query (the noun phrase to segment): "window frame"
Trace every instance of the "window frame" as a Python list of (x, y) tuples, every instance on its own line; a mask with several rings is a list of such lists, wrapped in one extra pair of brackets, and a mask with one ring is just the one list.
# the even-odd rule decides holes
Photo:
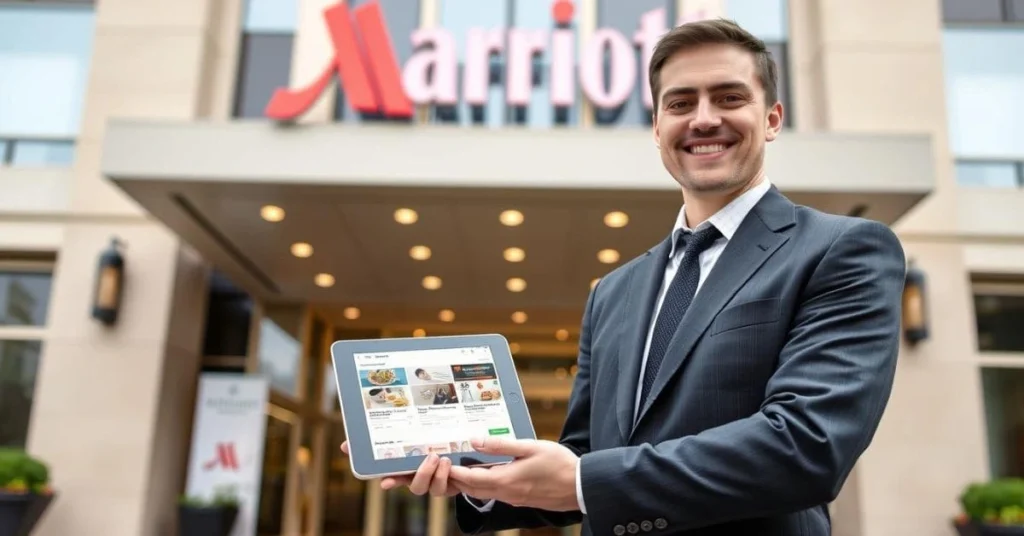
[[(31, 340), (39, 340), (45, 345), (48, 332), (49, 316), (51, 312), (50, 305), (48, 302), (45, 316), (46, 320), (41, 326), (6, 326), (0, 325), (0, 340), (16, 340), (20, 341)], [(54, 282), (55, 261), (43, 260), (0, 260), (0, 273), (15, 272), (24, 272), (48, 274)], [(51, 291), (51, 303), (53, 295)]]

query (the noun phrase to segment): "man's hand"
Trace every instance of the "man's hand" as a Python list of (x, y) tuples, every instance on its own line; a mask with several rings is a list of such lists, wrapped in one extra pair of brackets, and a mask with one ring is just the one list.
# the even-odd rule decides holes
[[(408, 487), (411, 492), (417, 495), (423, 495), (429, 492), (430, 495), (451, 497), (461, 493), (461, 489), (450, 480), (449, 473), (452, 466), (451, 459), (431, 454), (424, 461), (413, 476), (406, 476), (386, 477), (381, 480), (381, 489), (388, 490), (404, 485)], [(349, 454), (349, 447), (346, 440), (341, 446), (341, 450), (347, 455)]]
[(579, 459), (572, 451), (560, 444), (549, 441), (488, 439), (472, 441), (473, 448), (482, 454), (512, 456), (516, 459), (509, 464), (487, 467), (450, 467), (450, 480), (469, 496), (485, 501), (493, 499), (515, 506), (533, 507), (551, 511), (574, 511), (580, 509), (576, 493), (576, 466)]

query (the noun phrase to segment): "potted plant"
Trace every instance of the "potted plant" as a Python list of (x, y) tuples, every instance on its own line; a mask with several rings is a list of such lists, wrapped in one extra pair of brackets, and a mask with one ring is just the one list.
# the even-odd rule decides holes
[(55, 496), (50, 487), (48, 466), (40, 460), (27, 454), (24, 450), (4, 448), (0, 450), (0, 536), (27, 536), (33, 530)]
[(1008, 478), (982, 483), (973, 483), (966, 487), (960, 497), (961, 513), (954, 519), (953, 524), (961, 536), (1024, 536), (1024, 479)]
[(219, 487), (209, 499), (196, 496), (183, 495), (179, 501), (179, 535), (184, 536), (228, 536), (231, 532), (237, 518), (240, 502), (233, 488), (227, 487)]

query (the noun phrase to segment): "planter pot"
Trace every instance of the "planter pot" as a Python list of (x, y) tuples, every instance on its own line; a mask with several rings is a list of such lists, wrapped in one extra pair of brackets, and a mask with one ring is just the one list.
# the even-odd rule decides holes
[(48, 495), (24, 494), (0, 492), (0, 536), (29, 536), (54, 498), (53, 494)]
[(179, 509), (179, 536), (228, 536), (231, 532), (238, 514), (237, 508), (214, 507), (196, 507), (181, 505)]
[(957, 531), (958, 536), (980, 536), (979, 525), (977, 522), (973, 521), (960, 522), (954, 521), (953, 526)]
[(1024, 526), (1016, 526), (996, 525), (983, 523), (979, 525), (978, 536), (1024, 536)]

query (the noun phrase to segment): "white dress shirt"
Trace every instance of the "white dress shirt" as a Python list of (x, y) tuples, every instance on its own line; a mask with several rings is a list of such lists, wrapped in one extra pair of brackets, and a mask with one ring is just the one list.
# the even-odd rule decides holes
[[(723, 251), (751, 210), (771, 188), (771, 182), (766, 177), (762, 182), (741, 195), (713, 215), (694, 230), (686, 226), (685, 205), (681, 207), (672, 231), (672, 242), (667, 263), (649, 327), (642, 359), (634, 406), (634, 418), (639, 415), (640, 397), (644, 372), (655, 325), (666, 293), (680, 266), (683, 259), (682, 251), (676, 251), (677, 236), (683, 232), (694, 232), (708, 225), (716, 227), (722, 236), (702, 252), (700, 258), (701, 271), (697, 290), (698, 292)], [(576, 464), (576, 493), (581, 513), (586, 514), (581, 482), (580, 463)], [(493, 506), (493, 500), (481, 506), (476, 505), (471, 499), (470, 503), (482, 512), (488, 512)]]

